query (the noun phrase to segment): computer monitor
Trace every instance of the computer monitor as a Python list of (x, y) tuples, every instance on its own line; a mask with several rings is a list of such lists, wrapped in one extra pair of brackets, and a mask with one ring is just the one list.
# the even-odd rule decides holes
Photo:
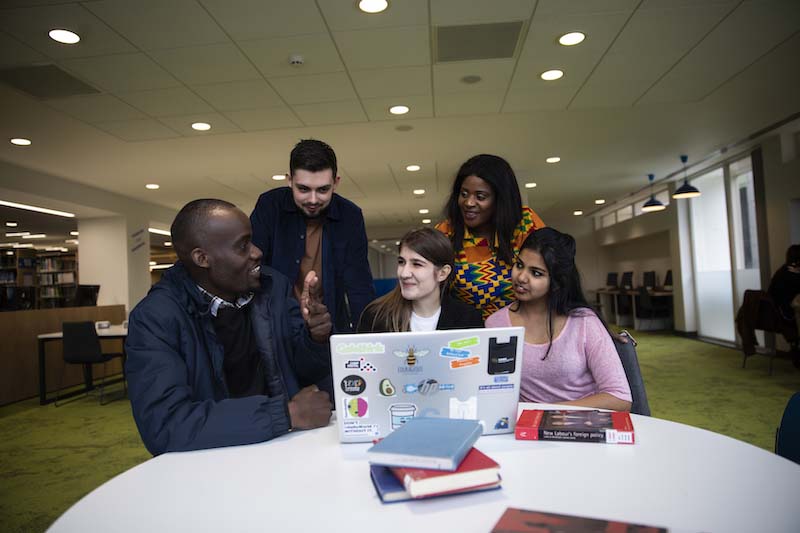
[(73, 302), (73, 307), (92, 306), (96, 306), (100, 287), (100, 285), (79, 285), (76, 290)]
[(656, 271), (648, 271), (643, 273), (643, 286), (647, 288), (652, 288), (656, 287)]
[(616, 272), (610, 272), (607, 275), (606, 287), (612, 287), (616, 288), (618, 285), (618, 273)]
[(620, 286), (624, 289), (629, 289), (633, 288), (633, 271), (624, 272), (622, 278)]
[(672, 272), (671, 268), (670, 270), (667, 270), (663, 285), (665, 287), (663, 288), (671, 289), (673, 285)]

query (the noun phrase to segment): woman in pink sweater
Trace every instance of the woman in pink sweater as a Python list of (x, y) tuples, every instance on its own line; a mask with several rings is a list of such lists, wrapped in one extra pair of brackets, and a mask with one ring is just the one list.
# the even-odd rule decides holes
[(629, 411), (632, 399), (628, 382), (610, 334), (605, 325), (587, 303), (581, 288), (580, 277), (574, 262), (576, 246), (573, 237), (546, 226), (531, 233), (522, 245), (512, 267), (512, 282), (516, 301), (491, 315), (486, 321), (486, 327), (524, 326), (525, 334), (520, 400), (541, 403), (554, 403)]

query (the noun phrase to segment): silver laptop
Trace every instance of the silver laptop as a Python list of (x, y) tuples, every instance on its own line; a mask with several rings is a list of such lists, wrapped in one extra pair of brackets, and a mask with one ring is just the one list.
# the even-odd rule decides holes
[(513, 433), (516, 420), (524, 337), (524, 327), (433, 331), (428, 332), (378, 333), (335, 335), (330, 338), (337, 423), (341, 442), (368, 442), (385, 436), (414, 416), (477, 419), (483, 424), (483, 434)]

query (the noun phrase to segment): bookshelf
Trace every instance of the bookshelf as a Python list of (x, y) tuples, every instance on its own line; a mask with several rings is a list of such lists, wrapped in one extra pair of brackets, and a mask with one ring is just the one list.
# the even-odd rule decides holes
[(0, 250), (0, 311), (8, 311), (30, 309), (35, 308), (37, 295), (36, 282), (36, 259), (35, 254), (32, 250), (22, 249)]
[(77, 268), (77, 258), (74, 253), (40, 255), (37, 261), (38, 303), (38, 308), (47, 308), (64, 307), (74, 298), (78, 283)]

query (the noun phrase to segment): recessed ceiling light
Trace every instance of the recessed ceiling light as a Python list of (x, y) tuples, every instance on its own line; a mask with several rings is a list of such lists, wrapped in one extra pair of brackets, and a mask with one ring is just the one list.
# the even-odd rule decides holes
[(482, 80), (481, 76), (477, 75), (465, 75), (467, 76), (463, 76), (460, 80), (462, 83), (470, 85), (478, 83)]
[(77, 239), (68, 239), (64, 241), (67, 244), (73, 244), (77, 245), (79, 244), (79, 240)]
[(401, 241), (395, 241), (395, 245), (398, 246), (399, 246)]
[(540, 77), (546, 81), (552, 81), (560, 79), (564, 76), (564, 72), (557, 69), (552, 69), (554, 70), (549, 70), (542, 73)]
[(571, 32), (563, 35), (558, 39), (559, 43), (564, 46), (573, 46), (579, 44), (585, 40), (585, 34), (581, 32)]
[(193, 129), (197, 131), (207, 131), (211, 129), (211, 125), (209, 123), (201, 122), (196, 122), (191, 125), (192, 129)]
[(573, 215), (578, 216), (583, 215), (583, 211), (581, 210), (575, 210), (574, 212), (573, 210)]
[(415, 172), (420, 170), (422, 168), (418, 165), (414, 165), (408, 165), (406, 168), (407, 171), (411, 172)]
[(54, 215), (65, 217), (74, 218), (76, 214), (67, 212), (61, 211), (24, 204), (0, 200), (0, 205), (37, 212)]
[(384, 244), (379, 245), (382, 247), (380, 248), (384, 248), (384, 249), (388, 247), (386, 246), (388, 245)]
[(412, 191), (414, 195), (421, 195), (425, 194), (425, 189), (416, 189)]
[(172, 242), (170, 241), (165, 241), (164, 244), (165, 247), (169, 247), (172, 246)]
[(546, 158), (546, 162), (549, 163), (557, 163), (561, 161), (561, 158), (557, 156), (554, 156)]
[(359, 9), (365, 13), (374, 14), (379, 13), (387, 9), (388, 5), (388, 0), (360, 0), (358, 4)]
[(10, 251), (6, 251), (6, 255), (14, 255), (14, 252), (9, 250)]
[(20, 237), (30, 235), (30, 232), (11, 232), (4, 235), (7, 237)]
[(427, 219), (422, 219), (422, 223), (424, 224), (428, 224), (431, 223), (431, 219), (425, 218)]
[(21, 237), (24, 239), (39, 239), (46, 238), (46, 234), (28, 234)]
[(79, 232), (77, 231), (70, 231), (70, 235), (73, 236), (79, 236)]
[(152, 190), (156, 190), (160, 188), (160, 185), (154, 183), (150, 183), (145, 185), (146, 189)]
[(529, 183), (525, 183), (525, 187), (531, 189), (529, 188), (534, 188), (538, 185), (534, 182), (527, 182)]
[(286, 179), (286, 175), (284, 174), (276, 174), (272, 176), (272, 179), (276, 181), (281, 181)]
[(603, 199), (597, 199), (593, 202), (597, 205), (601, 205), (605, 204), (606, 201)]
[(53, 40), (63, 44), (75, 44), (80, 41), (80, 37), (75, 33), (71, 31), (64, 29), (51, 29), (48, 34)]
[(33, 248), (34, 246), (34, 244), (30, 243), (18, 244), (20, 243), (15, 243), (13, 246), (13, 248)]
[(419, 213), (422, 214), (427, 214), (429, 213), (429, 209), (423, 208), (424, 209), (419, 209)]
[(154, 228), (150, 227), (152, 228), (148, 228), (148, 231), (155, 234), (167, 236), (171, 236), (171, 235), (170, 231)]
[(8, 221), (4, 224), (8, 227), (17, 227), (18, 225), (18, 223), (14, 221)]
[(156, 261), (149, 261), (149, 265), (152, 266), (157, 264)]
[(29, 146), (32, 144), (31, 140), (30, 140), (26, 138), (14, 138), (10, 139), (10, 141), (12, 145), (13, 144), (17, 146)]
[(399, 125), (395, 127), (395, 130), (399, 132), (407, 132), (413, 130), (413, 126), (409, 125)]
[(378, 240), (376, 239), (374, 239), (370, 242), (374, 243), (378, 243)]
[(403, 105), (396, 105), (389, 108), (389, 112), (392, 114), (397, 115), (402, 115), (408, 113), (410, 109), (407, 106)]

